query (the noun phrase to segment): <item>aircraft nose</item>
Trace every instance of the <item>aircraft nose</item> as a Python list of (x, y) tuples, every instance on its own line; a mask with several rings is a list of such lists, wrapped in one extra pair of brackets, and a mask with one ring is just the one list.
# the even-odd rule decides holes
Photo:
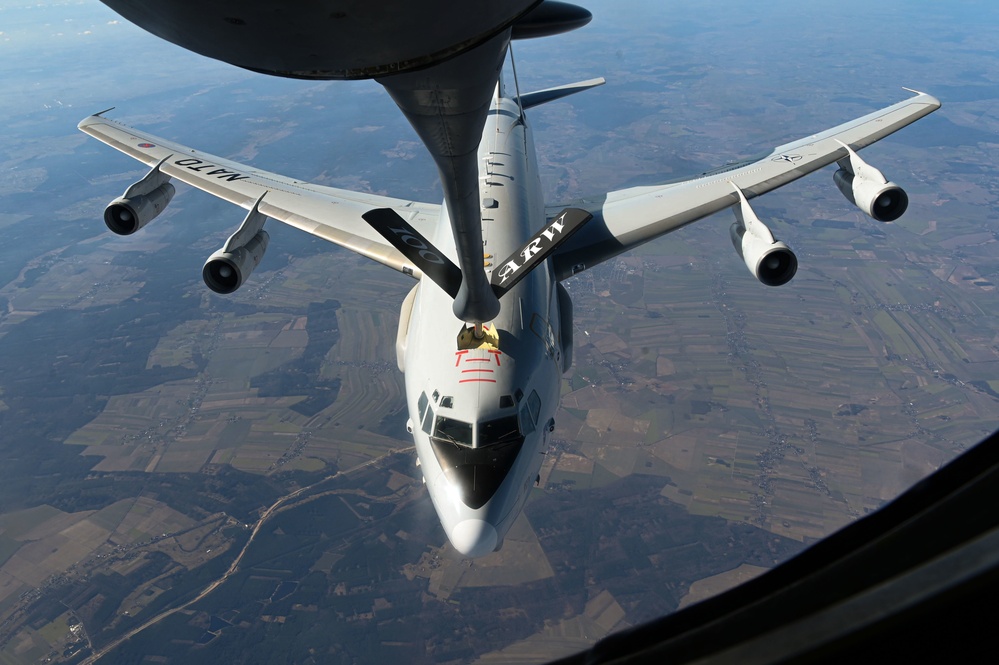
[(498, 535), (496, 529), (486, 521), (474, 519), (460, 521), (453, 529), (450, 535), (450, 541), (457, 551), (467, 557), (481, 557), (494, 551), (498, 541)]

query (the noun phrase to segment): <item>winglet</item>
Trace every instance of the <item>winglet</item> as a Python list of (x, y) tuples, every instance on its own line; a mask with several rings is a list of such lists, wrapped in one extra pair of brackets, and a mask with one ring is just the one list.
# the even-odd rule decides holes
[(939, 99), (928, 93), (902, 86), (903, 90), (913, 93), (919, 98), (923, 98), (919, 101), (929, 104), (934, 110), (941, 107), (942, 103)]

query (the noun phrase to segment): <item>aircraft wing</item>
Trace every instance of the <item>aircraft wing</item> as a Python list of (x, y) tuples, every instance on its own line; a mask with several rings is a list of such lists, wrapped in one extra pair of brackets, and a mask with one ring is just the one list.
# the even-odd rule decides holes
[(338, 189), (304, 182), (258, 169), (189, 148), (115, 122), (96, 114), (79, 123), (80, 130), (151, 167), (163, 162), (159, 169), (162, 173), (251, 211), (261, 195), (265, 195), (258, 208), (262, 214), (344, 247), (407, 274), (420, 277), (420, 270), (364, 221), (361, 215), (373, 209), (391, 208), (426, 237), (433, 237), (441, 206)]
[(839, 160), (850, 159), (848, 148), (858, 151), (940, 108), (940, 102), (928, 94), (918, 93), (912, 98), (825, 131), (775, 148), (765, 156), (733, 164), (686, 179), (657, 186), (631, 188), (548, 208), (548, 217), (554, 217), (567, 205), (587, 210), (595, 217), (555, 252), (553, 262), (558, 279), (563, 279), (655, 238), (741, 202), (735, 184), (749, 199), (777, 188)]

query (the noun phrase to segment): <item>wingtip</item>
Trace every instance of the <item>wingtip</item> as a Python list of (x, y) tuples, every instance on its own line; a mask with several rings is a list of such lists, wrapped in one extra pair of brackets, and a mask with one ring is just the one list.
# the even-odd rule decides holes
[(929, 94), (922, 91), (902, 86), (903, 90), (913, 93), (919, 97), (921, 102), (926, 103), (936, 108), (940, 108), (942, 104), (940, 100), (932, 95)]
[(115, 109), (117, 107), (110, 107), (86, 117), (78, 123), (78, 129), (82, 130), (86, 127), (93, 123), (94, 119), (101, 118), (104, 114), (109, 112)]

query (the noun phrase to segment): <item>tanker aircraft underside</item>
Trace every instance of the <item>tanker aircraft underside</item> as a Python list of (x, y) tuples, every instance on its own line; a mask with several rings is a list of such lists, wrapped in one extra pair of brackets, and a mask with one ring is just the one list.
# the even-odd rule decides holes
[(938, 109), (940, 101), (923, 93), (828, 130), (776, 147), (765, 156), (661, 185), (618, 190), (559, 206), (544, 202), (526, 109), (604, 83), (597, 79), (521, 95), (508, 92), (499, 75), (512, 39), (549, 36), (587, 24), (591, 14), (576, 6), (550, 0), (496, 0), (475, 4), (481, 10), (469, 19), (468, 0), (384, 0), (365, 3), (319, 0), (305, 7), (271, 0), (217, 0), (213, 2), (103, 0), (106, 4), (150, 32), (205, 55), (268, 74), (309, 79), (374, 78), (382, 84), (417, 131), (437, 165), (444, 191), (443, 204), (422, 203), (310, 184), (191, 149), (107, 119), (102, 112), (82, 120), (79, 129), (151, 167), (149, 172), (105, 208), (105, 223), (115, 234), (133, 234), (160, 214), (174, 195), (173, 178), (247, 209), (243, 223), (203, 267), (207, 287), (223, 295), (238, 290), (258, 265), (269, 243), (264, 221), (271, 218), (342, 246), (415, 278), (415, 284), (402, 304), (396, 347), (399, 370), (404, 371), (409, 424), (427, 489), (450, 542), (460, 554), (473, 558), (497, 550), (536, 482), (559, 400), (561, 376), (572, 363), (572, 303), (560, 281), (671, 231), (730, 207), (736, 215), (730, 231), (736, 251), (758, 281), (774, 287), (794, 277), (798, 259), (754, 213), (749, 200), (835, 162), (834, 182), (847, 199), (877, 221), (894, 221), (907, 209), (907, 194), (860, 158), (857, 151)]

